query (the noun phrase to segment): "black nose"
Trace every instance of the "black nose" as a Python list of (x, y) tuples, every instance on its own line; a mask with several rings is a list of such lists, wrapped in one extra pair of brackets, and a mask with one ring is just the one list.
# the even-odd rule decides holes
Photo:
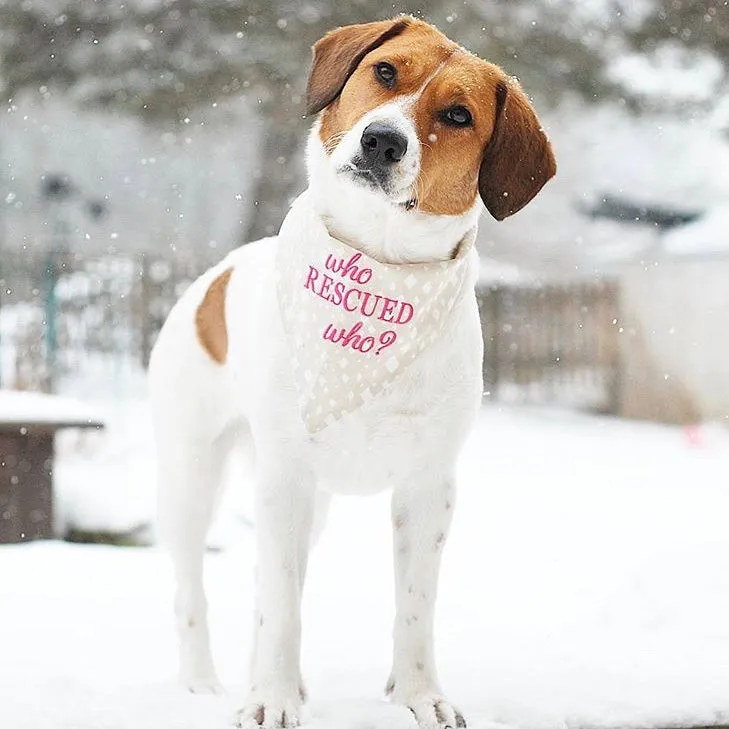
[(361, 145), (365, 161), (373, 165), (384, 166), (392, 165), (402, 160), (407, 150), (407, 138), (388, 124), (381, 122), (373, 122), (364, 129), (361, 139)]

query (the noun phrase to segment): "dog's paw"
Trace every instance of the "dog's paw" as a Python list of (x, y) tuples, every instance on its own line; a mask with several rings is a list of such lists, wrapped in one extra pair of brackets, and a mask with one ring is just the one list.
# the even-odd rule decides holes
[(464, 729), (467, 725), (462, 713), (440, 694), (435, 692), (416, 693), (400, 695), (394, 686), (391, 693), (393, 703), (399, 704), (408, 708), (411, 712), (420, 729)]
[(240, 729), (293, 729), (300, 726), (301, 715), (301, 698), (297, 693), (291, 696), (273, 693), (265, 697), (258, 695), (252, 695), (245, 707), (237, 713), (235, 725)]
[(216, 676), (214, 674), (210, 675), (190, 676), (182, 676), (180, 679), (181, 684), (191, 693), (204, 695), (206, 694), (219, 695), (224, 693), (224, 689)]

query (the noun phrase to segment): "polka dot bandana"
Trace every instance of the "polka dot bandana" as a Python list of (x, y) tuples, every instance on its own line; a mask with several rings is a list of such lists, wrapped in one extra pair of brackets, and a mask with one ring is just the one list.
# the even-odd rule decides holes
[(305, 193), (294, 203), (281, 228), (276, 265), (278, 301), (291, 355), (301, 414), (308, 432), (315, 433), (351, 413), (386, 390), (419, 355), (435, 342), (448, 322), (455, 304), (473, 282), (470, 275), (475, 231), (470, 231), (459, 246), (455, 257), (449, 261), (417, 264), (390, 264), (382, 263), (330, 236)]

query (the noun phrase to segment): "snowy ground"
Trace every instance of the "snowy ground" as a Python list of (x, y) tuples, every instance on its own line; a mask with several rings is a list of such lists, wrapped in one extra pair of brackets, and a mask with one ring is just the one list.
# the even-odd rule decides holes
[[(449, 695), (462, 707), (474, 729), (505, 725), (535, 729), (706, 724), (729, 720), (729, 435), (719, 427), (690, 431), (551, 412), (486, 409), (461, 461), (461, 488), (453, 535), (446, 552), (437, 630), (440, 676)], [(4, 729), (224, 729), (238, 704), (246, 673), (251, 605), (252, 563), (250, 528), (238, 522), (232, 544), (207, 559), (214, 647), (228, 695), (221, 698), (189, 696), (174, 686), (175, 648), (171, 617), (171, 581), (165, 558), (155, 549), (122, 549), (47, 543), (0, 548), (0, 726)], [(330, 524), (312, 561), (305, 606), (304, 671), (312, 698), (310, 729), (408, 729), (414, 726), (408, 713), (389, 706), (380, 698), (389, 671), (390, 623), (393, 611), (387, 497), (336, 501)], [(149, 481), (147, 429), (142, 423), (135, 431), (139, 449), (107, 451), (108, 479), (67, 459), (65, 479), (88, 479), (105, 494), (127, 487), (138, 497)]]

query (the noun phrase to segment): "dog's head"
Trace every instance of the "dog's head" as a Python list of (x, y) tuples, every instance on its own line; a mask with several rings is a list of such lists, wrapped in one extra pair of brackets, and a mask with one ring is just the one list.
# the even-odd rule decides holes
[(552, 149), (527, 98), (516, 81), (499, 68), (464, 50), (429, 24), (405, 16), (394, 20), (340, 27), (316, 42), (307, 92), (307, 113), (321, 113), (316, 131), (328, 173), (346, 186), (367, 190), (403, 210), (414, 210), (436, 216), (461, 216), (473, 210), (478, 194), (492, 216), (499, 221), (521, 210), (556, 172)]

